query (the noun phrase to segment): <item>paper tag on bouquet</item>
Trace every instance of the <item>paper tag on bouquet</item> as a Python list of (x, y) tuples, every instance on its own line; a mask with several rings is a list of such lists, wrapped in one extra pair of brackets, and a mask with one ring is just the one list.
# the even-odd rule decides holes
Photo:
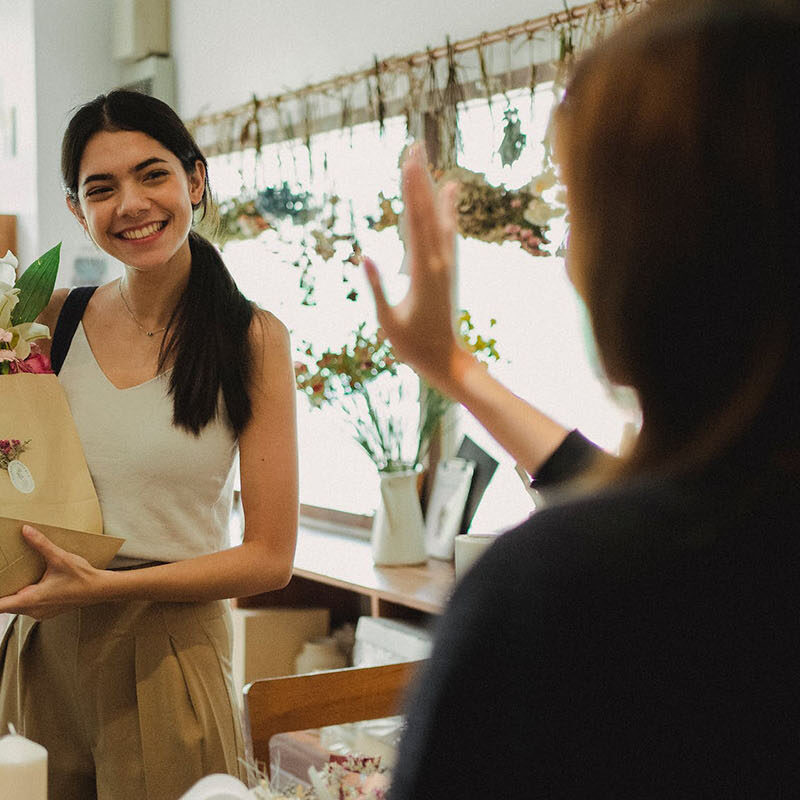
[(15, 459), (9, 462), (7, 468), (12, 486), (20, 492), (24, 494), (31, 494), (35, 488), (35, 482), (31, 473), (27, 466), (20, 461)]

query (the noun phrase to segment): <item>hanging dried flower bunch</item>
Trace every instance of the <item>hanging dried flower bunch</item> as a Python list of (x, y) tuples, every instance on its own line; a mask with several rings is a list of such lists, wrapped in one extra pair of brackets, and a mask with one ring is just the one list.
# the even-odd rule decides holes
[(272, 186), (256, 191), (245, 192), (237, 198), (224, 201), (219, 204), (218, 213), (219, 219), (215, 230), (208, 232), (212, 239), (221, 246), (231, 240), (254, 238), (266, 230), (274, 229), (279, 222), (289, 218), (295, 225), (303, 225), (313, 220), (320, 212), (309, 192), (293, 191), (287, 183), (283, 182), (280, 186)]
[[(439, 186), (454, 180), (460, 185), (456, 201), (458, 214), (458, 231), (462, 236), (492, 243), (515, 241), (528, 253), (535, 256), (547, 256), (552, 254), (543, 248), (549, 241), (546, 236), (551, 219), (563, 215), (565, 210), (562, 205), (545, 201), (541, 196), (542, 192), (554, 186), (556, 181), (554, 172), (549, 171), (535, 178), (528, 184), (517, 190), (511, 190), (502, 185), (497, 186), (490, 184), (482, 173), (476, 173), (460, 166), (451, 169), (434, 171), (434, 178)], [(394, 206), (401, 203), (400, 198), (388, 198), (379, 194), (381, 216), (370, 219), (370, 227), (379, 230), (398, 225), (400, 217)]]
[(522, 132), (517, 109), (509, 105), (504, 113), (504, 135), (498, 151), (503, 166), (510, 166), (518, 159), (526, 143), (527, 139), (526, 134)]

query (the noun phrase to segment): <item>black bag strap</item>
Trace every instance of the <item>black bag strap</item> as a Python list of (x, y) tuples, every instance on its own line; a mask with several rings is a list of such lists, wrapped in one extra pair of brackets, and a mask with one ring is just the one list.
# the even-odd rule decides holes
[(72, 289), (68, 295), (62, 307), (53, 333), (50, 354), (51, 367), (55, 373), (59, 373), (69, 350), (73, 337), (90, 299), (98, 286), (86, 286)]

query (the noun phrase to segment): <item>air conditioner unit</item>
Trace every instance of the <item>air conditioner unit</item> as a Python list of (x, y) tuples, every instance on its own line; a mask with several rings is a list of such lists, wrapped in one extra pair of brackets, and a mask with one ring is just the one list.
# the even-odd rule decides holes
[(155, 97), (165, 102), (172, 107), (175, 108), (175, 86), (174, 65), (171, 57), (151, 56), (133, 64), (124, 65), (121, 70), (122, 76), (122, 83), (120, 88), (135, 90)]
[(115, 59), (125, 62), (134, 62), (152, 55), (169, 55), (169, 0), (114, 0), (114, 10), (113, 53)]

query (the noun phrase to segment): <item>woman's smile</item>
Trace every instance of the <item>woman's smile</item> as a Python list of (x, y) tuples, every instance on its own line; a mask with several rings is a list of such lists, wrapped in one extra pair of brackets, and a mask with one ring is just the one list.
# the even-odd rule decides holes
[(147, 223), (138, 227), (127, 228), (121, 232), (114, 234), (119, 238), (128, 241), (139, 243), (149, 242), (155, 240), (168, 224), (168, 220)]

